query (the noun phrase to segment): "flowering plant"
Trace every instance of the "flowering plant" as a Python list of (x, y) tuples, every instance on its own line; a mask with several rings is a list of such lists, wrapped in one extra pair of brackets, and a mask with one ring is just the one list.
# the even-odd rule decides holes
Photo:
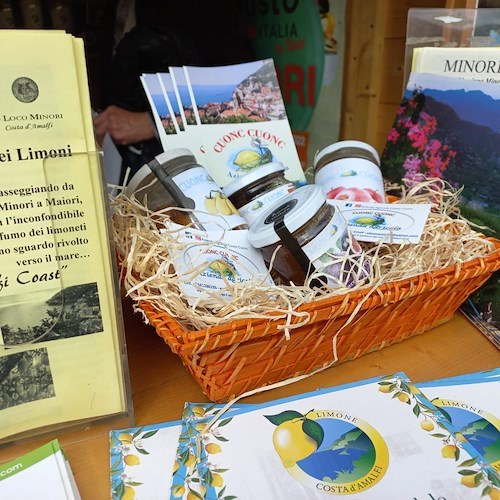
[(386, 146), (381, 160), (384, 168), (392, 180), (405, 178), (409, 186), (429, 178), (443, 178), (443, 174), (457, 154), (447, 144), (438, 138), (438, 123), (436, 117), (423, 111), (425, 96), (419, 89), (415, 89), (411, 97), (403, 101), (397, 112), (397, 116), (388, 136)]

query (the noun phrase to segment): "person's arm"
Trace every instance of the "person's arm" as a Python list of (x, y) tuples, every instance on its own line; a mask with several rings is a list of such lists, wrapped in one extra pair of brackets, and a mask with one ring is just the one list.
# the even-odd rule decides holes
[(101, 144), (105, 134), (108, 132), (115, 143), (121, 145), (127, 145), (151, 139), (156, 136), (156, 130), (151, 118), (149, 112), (135, 112), (129, 111), (114, 105), (111, 105), (94, 118), (94, 128), (97, 141)]

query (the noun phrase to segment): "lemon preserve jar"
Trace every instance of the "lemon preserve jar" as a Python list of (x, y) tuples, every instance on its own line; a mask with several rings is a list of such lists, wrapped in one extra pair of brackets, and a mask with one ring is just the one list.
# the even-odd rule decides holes
[(194, 155), (189, 149), (177, 148), (161, 153), (149, 165), (164, 185), (178, 206), (185, 208), (192, 209), (196, 217), (204, 230), (229, 229), (243, 229), (248, 227), (245, 220), (239, 214), (237, 210), (221, 189), (214, 181), (207, 170), (202, 166), (198, 164)]
[(271, 162), (253, 170), (249, 173), (232, 181), (223, 188), (223, 193), (227, 196), (250, 226), (256, 221), (260, 214), (278, 200), (295, 190), (294, 184), (285, 178), (285, 166), (279, 162)]
[(384, 184), (380, 166), (380, 160), (377, 151), (369, 144), (359, 141), (341, 141), (328, 146), (316, 154), (314, 161), (314, 183), (320, 186), (328, 199), (364, 202), (376, 202), (381, 203), (385, 202)]
[[(345, 221), (339, 211), (332, 205), (328, 204), (320, 187), (315, 185), (306, 185), (284, 197), (263, 213), (250, 228), (248, 238), (251, 244), (262, 251), (265, 262), (272, 267), (275, 279), (280, 279), (286, 284), (303, 285), (315, 270), (325, 278), (310, 285), (320, 286), (325, 284), (332, 287), (353, 286), (368, 276), (369, 264), (358, 243), (348, 230)], [(346, 254), (348, 259), (344, 262)]]

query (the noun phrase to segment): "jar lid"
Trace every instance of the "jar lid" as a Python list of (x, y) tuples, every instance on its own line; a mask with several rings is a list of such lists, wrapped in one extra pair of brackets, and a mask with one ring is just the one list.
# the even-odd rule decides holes
[(194, 158), (195, 157), (192, 151), (186, 148), (173, 148), (175, 149), (170, 149), (161, 153), (156, 156), (156, 160), (161, 164), (163, 164), (174, 159), (181, 157), (188, 156)]
[(135, 173), (129, 181), (126, 187), (126, 192), (127, 196), (131, 196), (135, 193), (140, 190), (145, 186), (157, 180), (156, 176), (152, 171), (148, 164), (145, 164)]
[(362, 149), (370, 153), (374, 158), (380, 166), (380, 159), (377, 150), (372, 146), (366, 143), (361, 141), (351, 140), (337, 142), (326, 147), (316, 154), (314, 160), (314, 166), (315, 168), (322, 158), (323, 158), (327, 155), (346, 148), (353, 148)]
[(254, 169), (250, 172), (241, 177), (235, 179), (222, 188), (223, 193), (228, 197), (238, 191), (263, 178), (276, 172), (283, 171), (285, 170), (285, 166), (280, 162), (271, 162)]
[(261, 248), (278, 242), (280, 238), (276, 233), (274, 229), (274, 223), (278, 221), (282, 220), (290, 233), (296, 231), (314, 217), (318, 211), (326, 202), (325, 195), (320, 186), (312, 184), (303, 186), (292, 192), (280, 199), (268, 209), (264, 211), (252, 225), (248, 234), (248, 240), (255, 248)]

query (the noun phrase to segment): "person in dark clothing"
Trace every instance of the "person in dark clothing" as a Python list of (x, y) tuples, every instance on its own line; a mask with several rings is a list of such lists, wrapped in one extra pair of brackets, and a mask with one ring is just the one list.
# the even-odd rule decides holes
[(165, 0), (136, 0), (136, 24), (118, 43), (110, 65), (105, 94), (107, 107), (93, 120), (97, 139), (100, 143), (106, 132), (110, 134), (122, 157), (124, 166), (131, 168), (132, 174), (145, 163), (161, 152), (162, 148), (150, 112), (150, 108), (140, 80), (140, 74), (147, 73), (167, 72), (169, 66), (215, 66), (247, 62), (254, 59), (254, 52), (242, 25), (241, 2), (237, 0), (219, 0), (213, 3), (202, 0), (191, 0), (180, 2), (172, 2)]

